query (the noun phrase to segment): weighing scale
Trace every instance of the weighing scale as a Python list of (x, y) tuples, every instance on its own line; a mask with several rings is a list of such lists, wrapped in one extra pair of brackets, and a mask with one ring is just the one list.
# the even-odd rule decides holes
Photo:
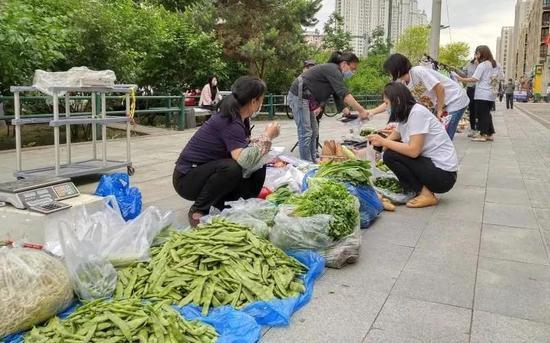
[(59, 201), (79, 196), (81, 194), (69, 178), (50, 177), (52, 178), (29, 179), (13, 181), (0, 184), (0, 203), (8, 203), (19, 209), (27, 209), (38, 212), (43, 214), (47, 214), (70, 208), (71, 205)]

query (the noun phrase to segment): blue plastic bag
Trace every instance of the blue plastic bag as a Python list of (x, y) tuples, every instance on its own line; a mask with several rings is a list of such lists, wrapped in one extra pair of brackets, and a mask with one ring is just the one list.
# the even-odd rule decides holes
[(325, 264), (324, 258), (315, 252), (309, 251), (298, 251), (294, 252), (288, 252), (288, 255), (293, 257), (308, 267), (308, 272), (303, 276), (304, 284), (306, 289), (304, 293), (297, 297), (285, 299), (278, 299), (267, 301), (260, 301), (252, 303), (244, 307), (241, 311), (247, 314), (255, 319), (257, 323), (263, 326), (286, 326), (290, 323), (290, 319), (292, 315), (310, 301), (313, 293), (313, 287), (315, 280), (321, 276), (324, 270)]
[[(360, 205), (360, 213), (361, 229), (365, 229), (369, 227), (383, 210), (383, 205), (373, 187), (366, 185), (355, 185), (348, 183), (344, 183), (349, 192), (353, 195), (358, 198)], [(309, 187), (308, 183), (309, 179), (315, 176), (317, 169), (308, 172), (305, 175), (302, 182), (302, 192), (306, 191)]]
[(384, 209), (382, 202), (379, 199), (375, 190), (370, 186), (364, 186), (354, 185), (346, 183), (346, 187), (351, 194), (355, 196), (359, 199), (360, 207), (360, 223), (361, 229), (366, 229), (374, 222), (377, 217)]
[(198, 320), (213, 326), (218, 334), (217, 343), (250, 343), (259, 342), (261, 335), (261, 326), (257, 324), (255, 320), (248, 315), (229, 306), (225, 306), (212, 309), (207, 316), (202, 316), (200, 307), (193, 305), (188, 305), (184, 307), (173, 306), (183, 317), (189, 320)]
[(103, 175), (100, 180), (96, 190), (95, 195), (101, 196), (105, 197), (111, 195), (115, 196), (123, 218), (127, 221), (128, 220), (136, 218), (140, 214), (142, 206), (142, 197), (141, 193), (137, 187), (130, 187), (129, 175), (125, 173), (115, 173), (108, 175)]

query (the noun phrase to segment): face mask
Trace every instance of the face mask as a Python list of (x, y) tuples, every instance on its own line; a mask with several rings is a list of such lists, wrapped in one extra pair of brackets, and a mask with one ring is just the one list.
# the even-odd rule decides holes
[(344, 79), (348, 79), (352, 77), (355, 74), (351, 71), (343, 71), (342, 74), (344, 78)]
[(253, 113), (250, 118), (253, 119), (256, 117), (260, 114), (260, 111), (257, 111)]

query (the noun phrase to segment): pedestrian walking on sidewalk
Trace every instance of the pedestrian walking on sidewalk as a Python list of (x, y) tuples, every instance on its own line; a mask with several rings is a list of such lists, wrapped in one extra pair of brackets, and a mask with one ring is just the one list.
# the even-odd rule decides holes
[(506, 108), (509, 109), (513, 109), (515, 85), (512, 78), (511, 80), (511, 77), (505, 87), (506, 103)]
[(408, 192), (414, 192), (417, 196), (407, 203), (407, 207), (418, 208), (437, 205), (438, 200), (434, 193), (445, 193), (452, 189), (457, 179), (458, 159), (455, 148), (449, 136), (439, 121), (426, 107), (417, 103), (408, 88), (401, 83), (393, 82), (386, 86), (383, 93), (385, 103), (390, 112), (390, 116), (398, 122), (397, 128), (386, 139), (376, 133), (367, 137), (374, 146), (384, 147), (383, 161), (397, 177), (404, 190)]
[(500, 67), (494, 59), (489, 47), (483, 45), (476, 48), (475, 53), (479, 63), (473, 76), (465, 78), (457, 76), (457, 79), (462, 82), (476, 82), (476, 86), (474, 98), (475, 102), (476, 114), (478, 115), (480, 136), (472, 138), (472, 140), (481, 142), (492, 141), (495, 131), (492, 118), (491, 110), (494, 105), (498, 93), (499, 85), (499, 81), (504, 77)]

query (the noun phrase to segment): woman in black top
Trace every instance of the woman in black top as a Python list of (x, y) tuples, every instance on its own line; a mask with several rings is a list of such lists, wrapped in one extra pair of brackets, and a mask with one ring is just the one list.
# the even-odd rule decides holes
[[(349, 92), (343, 80), (352, 76), (357, 67), (359, 60), (357, 56), (351, 52), (336, 52), (331, 57), (328, 63), (317, 65), (306, 71), (293, 82), (288, 94), (288, 99), (298, 130), (298, 135), (300, 158), (308, 161), (315, 162), (317, 158), (317, 144), (316, 139), (319, 128), (315, 117), (323, 106), (328, 102), (329, 98), (333, 96), (338, 110), (348, 116), (349, 110), (344, 108), (344, 103), (351, 106), (354, 110), (358, 111), (361, 119), (368, 119), (368, 113), (354, 98)], [(320, 106), (311, 112), (309, 107), (310, 99), (315, 100)]]

